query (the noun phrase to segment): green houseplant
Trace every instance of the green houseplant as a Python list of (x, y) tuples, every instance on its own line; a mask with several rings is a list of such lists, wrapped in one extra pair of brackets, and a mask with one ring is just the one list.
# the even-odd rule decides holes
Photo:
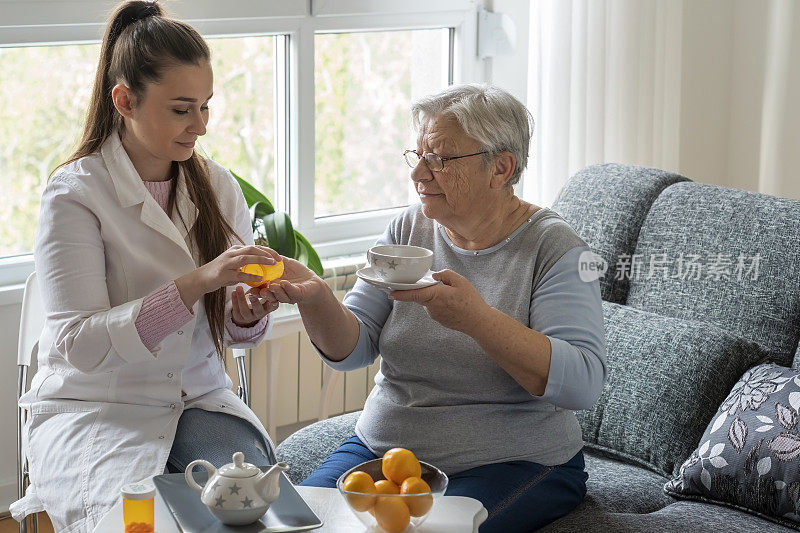
[(276, 211), (273, 205), (265, 195), (248, 182), (234, 172), (230, 171), (239, 184), (251, 213), (251, 220), (254, 238), (256, 244), (268, 246), (283, 256), (295, 259), (303, 263), (318, 275), (323, 276), (323, 268), (320, 258), (308, 240), (300, 233), (294, 229), (289, 215), (281, 211)]

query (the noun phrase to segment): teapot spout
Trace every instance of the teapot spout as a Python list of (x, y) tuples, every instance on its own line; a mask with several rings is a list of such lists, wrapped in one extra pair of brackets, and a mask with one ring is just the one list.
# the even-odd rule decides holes
[(257, 492), (266, 502), (270, 503), (277, 499), (280, 491), (279, 486), (279, 479), (281, 473), (289, 469), (289, 466), (283, 462), (279, 462), (261, 475), (254, 485)]

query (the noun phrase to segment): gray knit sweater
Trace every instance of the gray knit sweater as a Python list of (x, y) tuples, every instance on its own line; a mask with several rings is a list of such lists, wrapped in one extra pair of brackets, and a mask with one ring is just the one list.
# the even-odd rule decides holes
[(581, 430), (571, 409), (585, 409), (592, 405), (600, 394), (606, 375), (604, 331), (599, 282), (583, 282), (578, 275), (578, 255), (589, 248), (562, 218), (549, 209), (540, 209), (508, 238), (492, 248), (477, 252), (456, 247), (439, 224), (423, 215), (418, 204), (407, 209), (390, 224), (378, 244), (401, 243), (425, 247), (434, 251), (433, 270), (450, 269), (468, 278), (488, 304), (549, 337), (552, 351), (548, 383), (543, 397), (532, 396), (490, 358), (470, 336), (441, 326), (429, 317), (423, 307), (414, 303), (389, 301), (386, 292), (359, 280), (343, 302), (359, 319), (360, 334), (357, 346), (342, 362), (324, 361), (337, 370), (351, 370), (369, 365), (381, 353), (380, 371), (356, 427), (356, 435), (378, 456), (396, 445), (410, 449), (420, 458), (452, 474), (480, 465), (515, 460), (526, 460), (548, 465), (564, 464), (582, 448)]

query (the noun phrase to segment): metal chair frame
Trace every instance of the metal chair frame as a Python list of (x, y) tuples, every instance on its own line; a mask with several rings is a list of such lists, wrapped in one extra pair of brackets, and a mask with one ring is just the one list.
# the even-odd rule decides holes
[[(44, 324), (44, 310), (40, 297), (35, 271), (26, 280), (22, 304), (18, 343), (18, 369), (17, 402), (28, 389), (28, 372), (32, 358), (37, 354), (39, 337)], [(28, 462), (23, 449), (22, 437), (26, 415), (26, 411), (18, 406), (17, 429), (17, 474), (18, 498), (23, 498), (30, 483)], [(27, 533), (30, 521), (33, 533), (38, 533), (38, 518), (36, 513), (23, 518), (19, 525), (19, 533)]]
[(238, 379), (237, 396), (250, 408), (250, 402), (249, 385), (246, 370), (245, 359), (248, 351), (244, 349), (232, 349), (233, 355), (236, 360)]

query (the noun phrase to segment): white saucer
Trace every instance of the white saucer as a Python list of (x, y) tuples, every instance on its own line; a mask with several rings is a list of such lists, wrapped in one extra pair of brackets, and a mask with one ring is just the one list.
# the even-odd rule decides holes
[(398, 283), (381, 280), (374, 272), (372, 266), (367, 266), (360, 269), (355, 274), (364, 281), (377, 287), (387, 290), (410, 290), (428, 287), (440, 283), (431, 277), (432, 271), (428, 271), (422, 278), (415, 283)]

